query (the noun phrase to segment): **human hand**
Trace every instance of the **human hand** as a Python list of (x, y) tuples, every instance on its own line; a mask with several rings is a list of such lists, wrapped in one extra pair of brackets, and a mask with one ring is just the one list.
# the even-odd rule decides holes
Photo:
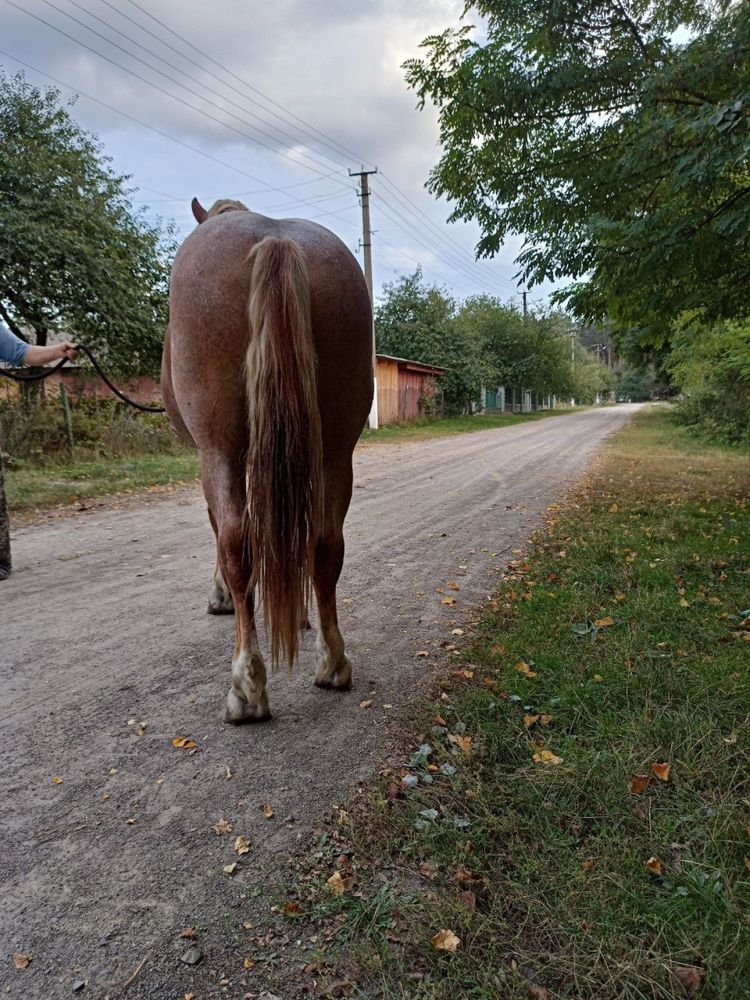
[(69, 341), (65, 341), (57, 345), (55, 345), (59, 352), (59, 357), (62, 358), (64, 357), (71, 361), (76, 360), (79, 354), (79, 350), (76, 345)]

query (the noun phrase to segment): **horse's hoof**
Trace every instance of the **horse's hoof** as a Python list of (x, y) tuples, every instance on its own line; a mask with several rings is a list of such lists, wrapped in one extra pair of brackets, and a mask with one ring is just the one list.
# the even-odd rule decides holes
[(229, 724), (238, 725), (262, 722), (271, 718), (270, 708), (266, 699), (259, 703), (251, 704), (230, 689), (227, 699), (224, 721)]
[(349, 691), (352, 687), (352, 669), (349, 660), (345, 659), (343, 663), (331, 673), (324, 670), (320, 670), (317, 675), (314, 682), (316, 686), (322, 689)]
[(0, 581), (8, 579), (11, 571), (10, 568), (3, 564), (0, 564)]
[(233, 602), (215, 602), (210, 598), (207, 608), (207, 613), (211, 615), (234, 615), (234, 609)]

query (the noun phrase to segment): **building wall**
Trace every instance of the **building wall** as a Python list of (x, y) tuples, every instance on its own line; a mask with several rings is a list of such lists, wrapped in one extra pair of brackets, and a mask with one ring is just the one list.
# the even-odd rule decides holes
[(393, 424), (399, 420), (399, 376), (398, 365), (396, 361), (377, 358), (378, 421), (381, 425)]

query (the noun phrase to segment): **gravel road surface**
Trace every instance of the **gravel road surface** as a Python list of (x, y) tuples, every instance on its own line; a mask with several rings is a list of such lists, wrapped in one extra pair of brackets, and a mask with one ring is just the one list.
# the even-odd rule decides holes
[[(243, 970), (245, 922), (253, 922), (267, 899), (269, 878), (283, 899), (282, 863), (334, 803), (344, 803), (375, 771), (395, 726), (444, 655), (439, 647), (491, 591), (493, 578), (539, 522), (541, 511), (582, 473), (605, 437), (624, 422), (636, 407), (623, 405), (443, 439), (362, 447), (356, 454), (354, 495), (347, 523), (347, 556), (339, 590), (340, 620), (354, 670), (353, 693), (318, 691), (312, 684), (314, 632), (305, 635), (299, 668), (270, 676), (269, 695), (274, 719), (260, 726), (235, 728), (222, 723), (233, 643), (233, 619), (205, 614), (215, 552), (201, 492), (192, 485), (161, 499), (128, 502), (121, 510), (97, 507), (15, 532), (13, 576), (0, 586), (0, 789), (0, 989), (4, 995), (43, 1000), (69, 996), (177, 999), (256, 995), (262, 978)], [(193, 967), (182, 961), (192, 942), (176, 935), (198, 925), (201, 962)], [(251, 852), (239, 858), (232, 849), (237, 834), (250, 839)], [(181, 735), (197, 742), (196, 751), (171, 745)], [(220, 836), (211, 827), (227, 818), (234, 831)], [(27, 968), (15, 968), (13, 953), (32, 956)], [(415, 657), (416, 650), (435, 651), (433, 658)], [(440, 603), (445, 593), (457, 599), (453, 606)], [(268, 802), (275, 814), (268, 820), (261, 809)], [(222, 869), (237, 860), (233, 875)]]

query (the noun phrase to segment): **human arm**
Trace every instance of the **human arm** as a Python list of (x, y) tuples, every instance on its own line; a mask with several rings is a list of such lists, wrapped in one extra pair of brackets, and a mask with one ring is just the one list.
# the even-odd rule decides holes
[(72, 361), (76, 359), (78, 355), (78, 350), (72, 342), (64, 341), (64, 342), (43, 347), (31, 345), (27, 345), (23, 359), (23, 363), (29, 365), (43, 365), (49, 362), (65, 358)]

